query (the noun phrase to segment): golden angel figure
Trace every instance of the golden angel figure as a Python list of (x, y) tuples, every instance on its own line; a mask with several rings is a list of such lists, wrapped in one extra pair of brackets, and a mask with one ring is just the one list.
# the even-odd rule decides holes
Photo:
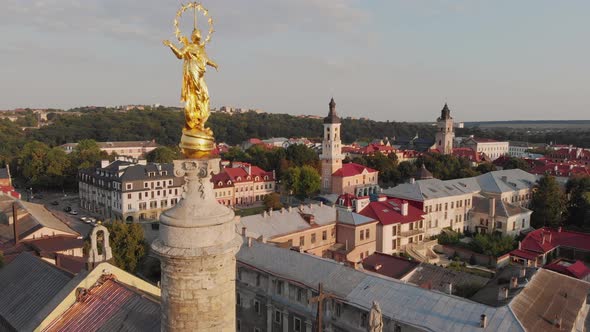
[(181, 93), (181, 101), (185, 102), (185, 129), (193, 131), (195, 130), (208, 136), (214, 135), (209, 128), (205, 128), (205, 124), (210, 115), (209, 100), (209, 93), (204, 78), (207, 65), (217, 69), (218, 67), (216, 63), (209, 59), (205, 51), (205, 43), (201, 41), (201, 35), (199, 30), (195, 28), (193, 31), (190, 43), (186, 37), (182, 36), (180, 40), (183, 45), (180, 50), (167, 39), (163, 43), (170, 48), (177, 58), (184, 60), (183, 69), (183, 81)]

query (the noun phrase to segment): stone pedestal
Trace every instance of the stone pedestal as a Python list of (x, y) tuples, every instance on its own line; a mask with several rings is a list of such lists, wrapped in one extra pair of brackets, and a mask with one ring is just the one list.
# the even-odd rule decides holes
[(159, 237), (152, 245), (152, 250), (160, 257), (162, 274), (161, 279), (161, 331), (236, 331), (236, 301), (235, 282), (236, 264), (235, 255), (243, 241), (235, 232), (236, 218), (232, 210), (218, 203), (214, 195), (211, 174), (219, 172), (219, 159), (191, 159), (174, 162), (175, 176), (185, 176), (186, 182), (182, 198), (175, 207), (163, 213), (160, 217)]

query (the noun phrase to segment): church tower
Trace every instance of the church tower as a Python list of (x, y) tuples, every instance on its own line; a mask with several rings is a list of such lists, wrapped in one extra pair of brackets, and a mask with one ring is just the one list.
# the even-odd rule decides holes
[(454, 128), (453, 119), (450, 115), (450, 110), (446, 103), (441, 111), (441, 116), (437, 120), (437, 125), (436, 140), (435, 144), (436, 148), (440, 153), (445, 154), (451, 154), (453, 150), (454, 132)]
[(342, 167), (341, 140), (341, 134), (340, 130), (341, 122), (340, 118), (336, 115), (336, 104), (333, 98), (332, 98), (329, 104), (329, 113), (327, 117), (325, 117), (323, 123), (324, 131), (322, 147), (322, 154), (320, 155), (321, 167), (321, 179), (322, 183), (321, 190), (325, 193), (332, 193), (332, 174)]

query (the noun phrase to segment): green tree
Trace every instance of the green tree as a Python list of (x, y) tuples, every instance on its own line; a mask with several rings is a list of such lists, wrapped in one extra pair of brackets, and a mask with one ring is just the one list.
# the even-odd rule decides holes
[(182, 157), (178, 148), (172, 148), (163, 146), (155, 149), (150, 152), (146, 155), (147, 162), (164, 163), (171, 163), (175, 160), (178, 160)]
[(275, 210), (280, 209), (284, 206), (281, 204), (280, 195), (277, 193), (272, 193), (265, 196), (263, 202), (266, 209), (266, 210), (270, 209)]
[(566, 193), (569, 198), (567, 205), (567, 224), (574, 225), (581, 227), (590, 227), (590, 176), (585, 176), (583, 177), (574, 177), (569, 179), (566, 185)]
[(46, 144), (38, 141), (31, 141), (24, 146), (18, 157), (18, 163), (20, 174), (26, 179), (28, 184), (37, 186), (44, 185), (43, 179), (45, 175), (46, 165), (46, 160), (45, 160), (50, 149)]
[(53, 147), (55, 148), (50, 149), (46, 155), (45, 163), (44, 182), (45, 186), (58, 186), (63, 187), (70, 168), (70, 160), (64, 150), (58, 147)]
[(318, 193), (321, 187), (321, 179), (320, 175), (316, 169), (311, 166), (305, 165), (301, 167), (299, 184), (298, 195), (302, 197), (311, 197), (313, 194)]
[(136, 271), (141, 261), (147, 253), (147, 244), (144, 238), (144, 234), (142, 226), (136, 223), (132, 223), (128, 224), (120, 221), (113, 221), (115, 222), (105, 224), (110, 234), (110, 244), (112, 251), (114, 262), (116, 266), (132, 273)]
[(94, 167), (99, 162), (103, 159), (108, 159), (108, 154), (101, 151), (98, 145), (95, 140), (89, 139), (85, 139), (78, 142), (78, 144), (70, 155), (71, 165), (78, 169), (82, 169)]
[(536, 228), (547, 226), (552, 227), (557, 227), (561, 225), (565, 210), (565, 196), (554, 176), (544, 175), (538, 182), (534, 189), (531, 208), (533, 212), (531, 216), (531, 225)]
[(503, 236), (500, 234), (476, 234), (473, 238), (472, 242), (469, 243), (469, 248), (474, 251), (478, 253), (496, 257), (500, 256), (516, 248), (516, 240), (511, 236)]
[(480, 164), (476, 167), (476, 171), (480, 173), (481, 174), (483, 174), (497, 170), (494, 164), (487, 162), (485, 163)]
[(526, 171), (530, 171), (531, 167), (525, 160), (520, 158), (511, 157), (506, 160), (503, 165), (502, 164), (503, 169), (520, 169)]
[(316, 169), (311, 166), (305, 165), (300, 167), (291, 167), (285, 171), (282, 178), (283, 184), (286, 190), (294, 193), (297, 197), (302, 198), (310, 197), (320, 191), (321, 181), (320, 175)]

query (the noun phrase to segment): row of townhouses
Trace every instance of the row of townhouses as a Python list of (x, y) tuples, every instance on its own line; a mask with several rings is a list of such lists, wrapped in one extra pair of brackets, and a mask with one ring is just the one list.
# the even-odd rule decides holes
[[(100, 167), (81, 170), (78, 175), (80, 204), (82, 208), (100, 214), (105, 218), (123, 220), (130, 222), (141, 220), (157, 220), (162, 212), (174, 206), (180, 200), (185, 178), (174, 176), (173, 164), (148, 163), (144, 160), (138, 160), (130, 158), (119, 157), (113, 162), (102, 160)], [(216, 198), (221, 203), (229, 206), (261, 203), (265, 196), (275, 191), (276, 187), (276, 178), (274, 172), (267, 172), (257, 167), (244, 163), (235, 163), (230, 167), (225, 167), (212, 179)]]

